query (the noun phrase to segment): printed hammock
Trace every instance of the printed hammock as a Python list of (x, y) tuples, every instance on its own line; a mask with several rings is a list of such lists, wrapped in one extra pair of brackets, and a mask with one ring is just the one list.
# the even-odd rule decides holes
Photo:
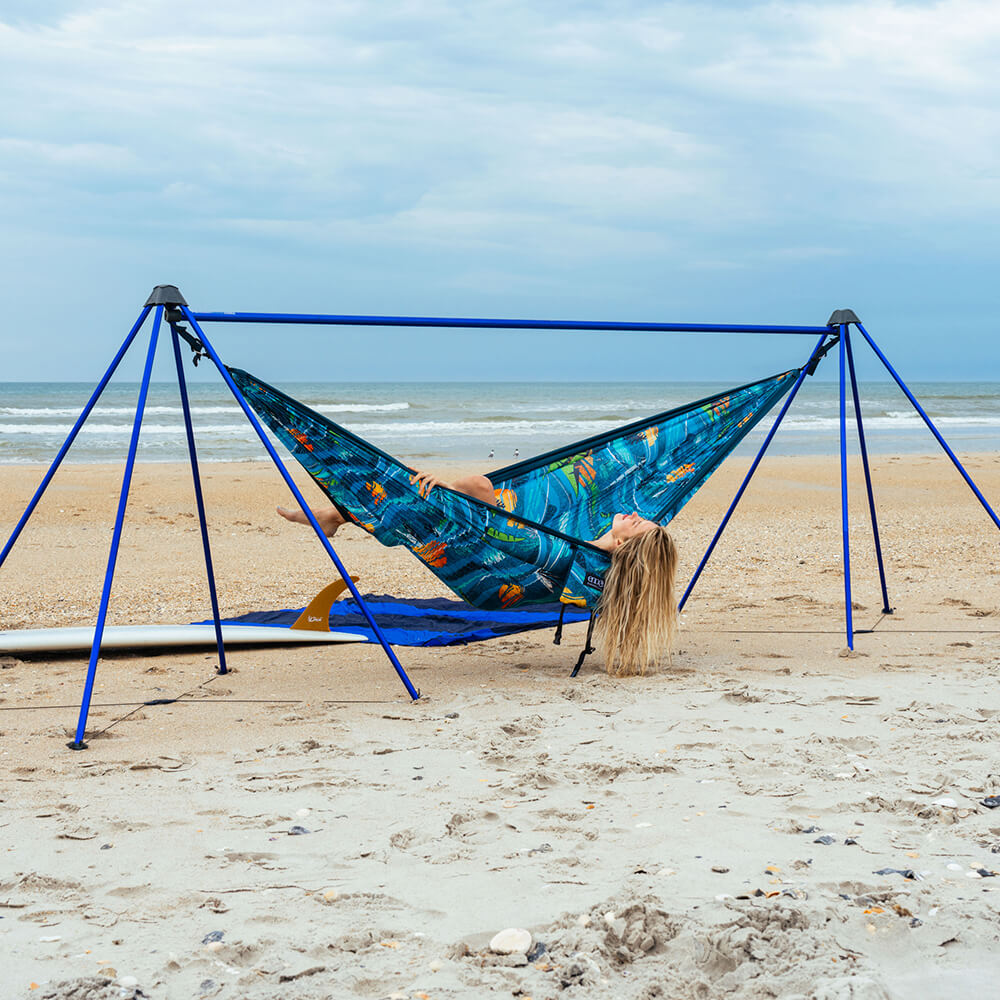
[(615, 513), (636, 511), (645, 518), (667, 524), (723, 460), (794, 384), (799, 368), (625, 425), (609, 432), (487, 474), (495, 486), (497, 507), (440, 486), (425, 497), (420, 496), (411, 468), (336, 423), (244, 371), (228, 369), (249, 404), (344, 515), (388, 546), (405, 545), (456, 594), (480, 609), (498, 609), (559, 601), (593, 609), (597, 606), (611, 557), (590, 543), (609, 530)]

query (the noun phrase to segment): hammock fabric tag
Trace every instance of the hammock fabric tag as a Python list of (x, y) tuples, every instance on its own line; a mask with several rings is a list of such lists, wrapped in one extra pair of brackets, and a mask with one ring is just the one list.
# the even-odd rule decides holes
[(587, 573), (584, 580), (585, 585), (599, 591), (603, 591), (604, 583), (604, 578), (600, 576), (591, 573)]

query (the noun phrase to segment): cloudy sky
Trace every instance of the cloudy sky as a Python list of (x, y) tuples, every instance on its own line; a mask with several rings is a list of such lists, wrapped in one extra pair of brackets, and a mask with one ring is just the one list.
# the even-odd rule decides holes
[[(0, 379), (93, 379), (101, 374), (155, 283), (176, 283), (197, 311), (245, 310), (802, 324), (823, 324), (834, 308), (851, 306), (906, 378), (1000, 378), (996, 299), (1000, 210), (1000, 5), (993, 0), (745, 3), (570, 0), (550, 4), (515, 0), (282, 0), (0, 0), (0, 200), (3, 366)], [(271, 378), (748, 378), (799, 360), (813, 342), (805, 339), (405, 333), (208, 327), (223, 358)]]

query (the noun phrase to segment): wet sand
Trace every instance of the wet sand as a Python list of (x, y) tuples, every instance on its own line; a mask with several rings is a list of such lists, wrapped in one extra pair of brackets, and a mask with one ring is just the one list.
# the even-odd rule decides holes
[[(594, 656), (575, 681), (569, 678), (586, 626), (568, 626), (560, 647), (543, 631), (463, 647), (396, 650), (423, 697), (413, 704), (377, 645), (231, 650), (229, 676), (217, 676), (212, 650), (109, 655), (99, 663), (86, 752), (70, 752), (87, 656), (0, 657), (0, 827), (0, 948), (4, 997), (482, 997), (704, 997), (941, 998), (993, 990), (999, 971), (1000, 812), (982, 803), (1000, 792), (997, 679), (1000, 656), (1000, 533), (943, 456), (875, 460), (879, 523), (892, 613), (884, 616), (863, 483), (852, 479), (851, 518), (855, 651), (846, 650), (838, 466), (830, 459), (767, 459), (733, 519), (686, 608), (674, 661), (652, 677), (610, 680)], [(0, 574), (0, 628), (93, 624), (122, 473), (111, 466), (62, 469)], [(329, 559), (309, 532), (274, 515), (288, 490), (263, 463), (204, 468), (216, 574), (224, 614), (303, 605), (333, 577)], [(189, 622), (210, 614), (189, 473), (185, 467), (141, 465), (136, 473), (108, 624)], [(345, 527), (336, 548), (364, 593), (449, 596), (414, 558)], [(746, 469), (737, 463), (717, 474), (673, 524), (687, 581)], [(6, 538), (45, 469), (4, 467), (0, 491)], [(966, 465), (988, 499), (1000, 506), (1000, 455), (978, 455)], [(492, 935), (511, 926), (530, 930), (530, 953), (499, 957), (487, 948)]]

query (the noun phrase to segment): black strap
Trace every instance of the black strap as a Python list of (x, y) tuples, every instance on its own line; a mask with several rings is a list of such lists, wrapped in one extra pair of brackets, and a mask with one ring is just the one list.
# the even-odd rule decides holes
[(567, 605), (561, 602), (559, 619), (553, 640), (553, 644), (557, 645), (561, 644), (562, 633), (564, 621), (564, 617)]
[(592, 637), (597, 616), (597, 613), (592, 613), (589, 622), (585, 645), (570, 676), (576, 677), (582, 666), (587, 655), (594, 652), (595, 648), (591, 643)]
[(807, 375), (811, 376), (814, 375), (819, 363), (833, 347), (839, 344), (840, 338), (839, 334), (835, 334), (830, 341), (825, 344), (822, 348), (813, 355), (807, 366)]
[(201, 358), (209, 356), (201, 340), (190, 332), (186, 327), (179, 325), (186, 319), (178, 308), (171, 306), (166, 311), (166, 318), (174, 332), (180, 336), (189, 346), (193, 354), (193, 364), (197, 366)]

